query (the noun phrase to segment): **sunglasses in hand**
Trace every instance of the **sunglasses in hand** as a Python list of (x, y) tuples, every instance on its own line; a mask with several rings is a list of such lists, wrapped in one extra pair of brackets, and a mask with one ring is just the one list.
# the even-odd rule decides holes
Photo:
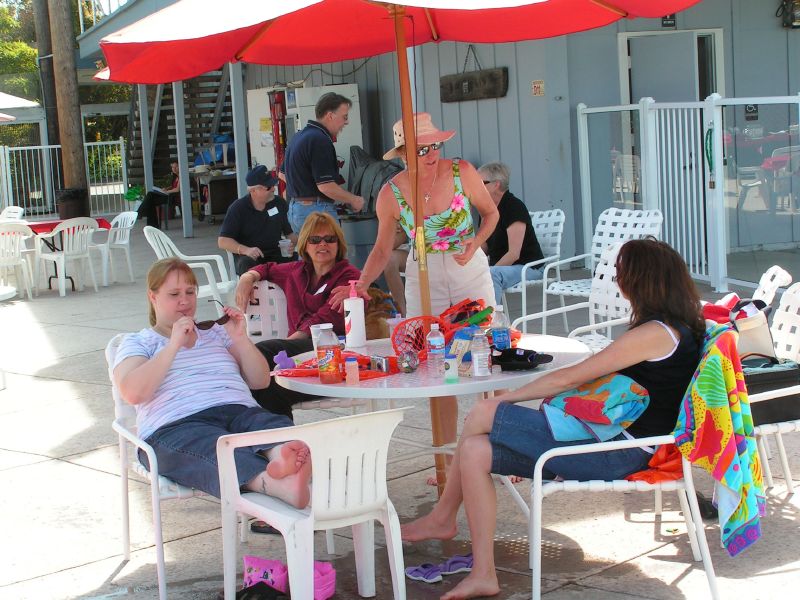
[[(212, 328), (215, 324), (223, 325), (229, 321), (231, 317), (227, 314), (225, 314), (218, 319), (214, 320), (206, 320), (195, 323), (196, 328), (200, 330), (208, 330)], [(222, 303), (215, 299), (209, 299), (209, 302), (216, 302), (225, 308)]]

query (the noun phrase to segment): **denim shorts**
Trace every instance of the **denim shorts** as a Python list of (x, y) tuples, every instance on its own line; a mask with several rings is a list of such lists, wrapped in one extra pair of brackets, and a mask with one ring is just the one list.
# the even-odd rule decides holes
[(298, 201), (292, 200), (290, 203), (288, 213), (288, 219), (294, 233), (299, 234), (307, 216), (313, 212), (324, 212), (330, 214), (338, 224), (339, 219), (335, 204), (331, 201), (323, 201), (319, 200), (308, 204), (304, 204)]
[[(216, 448), (217, 439), (223, 435), (293, 426), (292, 420), (285, 416), (271, 413), (260, 407), (250, 407), (234, 404), (209, 408), (161, 427), (145, 440), (154, 449), (158, 463), (159, 474), (186, 486), (201, 490), (215, 497), (220, 498), (220, 489)], [(264, 471), (268, 462), (263, 453), (277, 444), (237, 448), (234, 453), (239, 484), (244, 485)], [(139, 457), (144, 467), (150, 468), (145, 454), (140, 451)]]
[[(538, 410), (509, 403), (500, 403), (497, 408), (489, 438), (492, 448), (492, 473), (504, 475), (515, 475), (528, 478), (532, 477), (535, 463), (542, 454), (551, 448), (590, 443), (590, 439), (573, 442), (556, 441), (552, 436), (544, 414)], [(630, 474), (645, 469), (652, 455), (639, 448), (628, 449), (572, 456), (554, 457), (547, 462), (543, 474), (543, 479), (552, 479), (557, 475), (569, 480), (606, 480), (621, 479)], [(612, 439), (619, 440), (626, 439), (621, 435)]]

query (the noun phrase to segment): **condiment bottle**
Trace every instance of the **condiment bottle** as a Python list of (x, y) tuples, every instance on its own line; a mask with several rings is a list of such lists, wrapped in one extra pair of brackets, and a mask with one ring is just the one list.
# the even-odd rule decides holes
[(359, 296), (356, 288), (357, 280), (350, 280), (350, 293), (348, 298), (344, 300), (345, 323), (346, 349), (363, 349), (366, 345), (365, 313), (364, 310), (364, 299)]
[(338, 383), (342, 382), (341, 366), (341, 350), (337, 337), (334, 333), (332, 324), (328, 323), (320, 324), (320, 332), (317, 344), (317, 357), (319, 373), (321, 383), (330, 384)]
[(355, 385), (359, 383), (359, 367), (357, 358), (352, 356), (346, 358), (345, 363), (345, 380), (347, 385)]

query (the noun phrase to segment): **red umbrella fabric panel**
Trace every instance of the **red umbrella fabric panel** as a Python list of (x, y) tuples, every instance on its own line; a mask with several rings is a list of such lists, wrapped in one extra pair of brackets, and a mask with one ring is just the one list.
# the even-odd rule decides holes
[[(386, 5), (364, 0), (291, 0), (254, 2), (250, 0), (182, 0), (104, 38), (99, 42), (109, 67), (98, 78), (131, 83), (164, 83), (187, 79), (218, 68), (226, 62), (243, 61), (256, 64), (289, 65), (318, 64), (373, 56), (395, 50), (394, 23)], [(482, 43), (499, 43), (551, 37), (605, 26), (623, 18), (656, 18), (685, 9), (700, 0), (480, 0), (401, 0), (394, 3), (405, 5), (407, 44), (413, 46), (428, 42), (451, 41)]]

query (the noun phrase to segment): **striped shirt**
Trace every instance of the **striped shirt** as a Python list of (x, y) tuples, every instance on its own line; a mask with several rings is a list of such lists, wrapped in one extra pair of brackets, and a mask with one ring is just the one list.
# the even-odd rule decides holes
[[(146, 439), (159, 428), (172, 422), (215, 406), (237, 404), (254, 407), (258, 406), (241, 374), (238, 363), (228, 350), (232, 341), (223, 327), (216, 325), (207, 331), (197, 330), (198, 338), (193, 348), (180, 348), (163, 381), (150, 401), (136, 406), (138, 432), (142, 439)], [(114, 368), (127, 358), (139, 356), (151, 359), (167, 345), (170, 340), (151, 329), (144, 329), (124, 337), (117, 353)]]

